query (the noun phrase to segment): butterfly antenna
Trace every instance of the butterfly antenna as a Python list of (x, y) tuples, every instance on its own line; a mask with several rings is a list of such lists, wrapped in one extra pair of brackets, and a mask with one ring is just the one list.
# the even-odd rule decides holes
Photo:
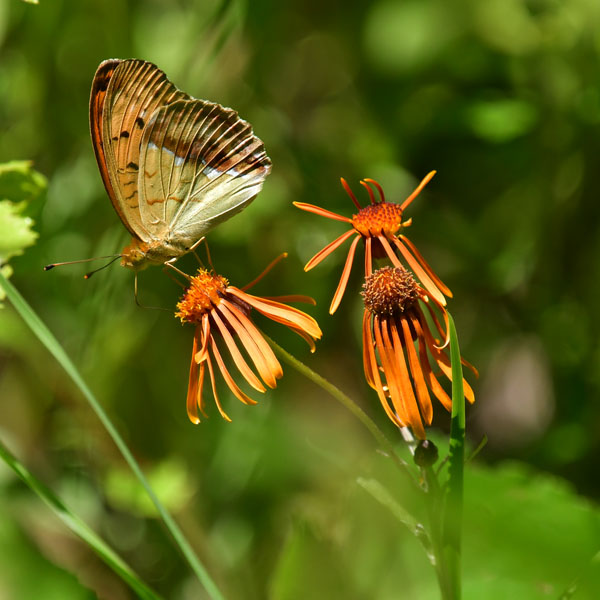
[(249, 289), (257, 283), (275, 266), (283, 259), (287, 257), (289, 253), (284, 252), (276, 258), (264, 269), (262, 273), (248, 284), (240, 289), (243, 291)]
[(96, 273), (106, 268), (112, 264), (121, 257), (121, 255), (117, 255), (112, 258), (108, 263), (96, 269), (85, 274), (84, 277), (86, 280)]
[(59, 266), (69, 265), (82, 263), (89, 262), (96, 260), (107, 259), (113, 259), (110, 264), (115, 260), (122, 257), (119, 255), (110, 255), (108, 256), (94, 257), (92, 258), (76, 260), (49, 264), (43, 267), (44, 270), (47, 271)]

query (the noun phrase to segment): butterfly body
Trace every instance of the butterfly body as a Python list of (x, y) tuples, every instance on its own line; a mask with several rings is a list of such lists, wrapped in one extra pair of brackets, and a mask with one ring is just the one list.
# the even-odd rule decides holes
[(251, 126), (233, 110), (205, 100), (195, 99), (175, 87), (161, 70), (151, 63), (138, 60), (107, 60), (99, 66), (93, 81), (90, 102), (90, 125), (92, 141), (101, 175), (112, 204), (133, 239), (122, 253), (122, 265), (139, 271), (151, 264), (162, 264), (185, 253), (213, 227), (245, 208), (259, 192), (271, 166), (262, 141), (254, 135)]

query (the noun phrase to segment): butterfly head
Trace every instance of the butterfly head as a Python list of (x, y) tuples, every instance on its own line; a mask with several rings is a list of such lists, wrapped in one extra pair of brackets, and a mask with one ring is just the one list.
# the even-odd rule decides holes
[(173, 258), (181, 256), (190, 249), (167, 240), (157, 240), (149, 242), (145, 242), (133, 237), (131, 241), (124, 249), (121, 254), (121, 265), (136, 271), (142, 270), (153, 264), (163, 264)]

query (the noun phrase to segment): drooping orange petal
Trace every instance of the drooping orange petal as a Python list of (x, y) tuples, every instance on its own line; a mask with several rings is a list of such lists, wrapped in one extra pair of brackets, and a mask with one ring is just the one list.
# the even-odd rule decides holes
[[(409, 361), (410, 370), (416, 391), (421, 414), (426, 424), (430, 425), (433, 418), (433, 409), (431, 399), (429, 393), (419, 362), (412, 338), (412, 334), (407, 320), (403, 318), (401, 321), (402, 330), (404, 337), (404, 344), (406, 348)], [(396, 335), (395, 329), (392, 329), (392, 333)]]
[(203, 387), (205, 371), (205, 362), (201, 362), (199, 366), (198, 387), (196, 400), (198, 408), (204, 417), (205, 418), (209, 418), (204, 409), (204, 404)]
[(322, 333), (316, 320), (305, 313), (293, 307), (270, 300), (266, 300), (246, 293), (234, 287), (230, 287), (226, 290), (233, 295), (239, 298), (254, 308), (263, 315), (275, 321), (291, 327), (301, 329), (316, 339), (321, 339)]
[(293, 327), (289, 327), (292, 332), (298, 335), (304, 339), (309, 346), (310, 353), (314, 353), (316, 350), (316, 345), (313, 339), (307, 334), (303, 330)]
[(392, 410), (384, 391), (375, 354), (370, 324), (371, 318), (367, 310), (365, 310), (363, 316), (363, 364), (367, 381), (372, 388), (376, 391), (380, 401), (388, 417), (393, 423), (399, 427), (403, 427), (404, 423), (399, 418), (396, 413)]
[(271, 388), (276, 388), (276, 379), (281, 377), (283, 374), (281, 366), (270, 347), (264, 339), (261, 333), (247, 316), (232, 303), (223, 298), (220, 307), (222, 311), (227, 313), (231, 320), (237, 319), (238, 325), (236, 330), (241, 342), (254, 364), (264, 382)]
[(403, 267), (399, 260), (389, 243), (387, 239), (384, 235), (378, 235), (377, 238), (382, 245), (388, 257), (395, 267), (399, 268)]
[(425, 186), (433, 177), (436, 173), (435, 170), (427, 174), (418, 186), (406, 200), (402, 203), (400, 207), (403, 212), (414, 199), (415, 199)]
[(411, 318), (412, 324), (417, 336), (419, 355), (422, 370), (427, 380), (429, 387), (436, 397), (448, 411), (451, 411), (452, 405), (451, 399), (442, 387), (432, 370), (427, 351), (427, 345), (419, 317), (414, 314)]
[(332, 301), (329, 311), (330, 314), (334, 314), (340, 303), (346, 288), (352, 266), (353, 261), (357, 244), (361, 238), (357, 236), (351, 244), (340, 280)]
[(366, 381), (371, 388), (377, 390), (375, 383), (374, 370), (378, 369), (377, 364), (371, 359), (375, 358), (372, 344), (371, 323), (371, 317), (369, 311), (365, 310), (363, 314), (362, 336), (363, 348), (363, 363)]
[(415, 257), (420, 263), (423, 268), (428, 274), (440, 291), (448, 297), (453, 297), (451, 290), (445, 285), (433, 270), (413, 243), (404, 235), (400, 234), (398, 237), (407, 245)]
[(389, 340), (384, 341), (383, 335), (387, 327), (386, 322), (381, 323), (379, 316), (374, 315), (373, 329), (375, 336), (375, 345), (378, 351), (390, 398), (395, 411), (399, 418), (403, 423), (410, 424), (410, 420), (405, 405), (398, 373), (397, 374), (395, 355), (394, 351)]
[(372, 238), (368, 236), (365, 240), (365, 277), (371, 276), (372, 272), (373, 261), (372, 258)]
[(335, 240), (326, 246), (308, 261), (304, 268), (304, 271), (309, 271), (317, 265), (342, 244), (353, 235), (357, 233), (353, 228), (340, 236)]
[(208, 353), (208, 346), (210, 335), (210, 327), (209, 314), (205, 313), (202, 317), (201, 328), (201, 334), (200, 341), (201, 339), (200, 349), (195, 354), (195, 362), (200, 363), (207, 359)]
[(413, 271), (430, 295), (434, 297), (444, 306), (446, 305), (446, 301), (445, 297), (418, 262), (412, 255), (410, 252), (398, 238), (394, 237), (393, 241)]
[(479, 372), (477, 368), (468, 361), (465, 359), (461, 357), (461, 364), (467, 368), (471, 370), (476, 378), (479, 378)]
[(432, 296), (428, 297), (437, 307), (442, 313), (444, 319), (445, 331), (442, 327), (433, 308), (430, 306), (429, 302), (423, 301), (424, 305), (426, 306), (439, 333), (444, 342), (441, 346), (435, 346), (442, 351), (449, 343), (450, 339), (449, 321), (447, 309), (442, 305)]
[(198, 333), (196, 330), (194, 337), (191, 363), (190, 367), (187, 397), (186, 401), (186, 405), (188, 417), (193, 424), (199, 424), (200, 420), (198, 416), (197, 405), (198, 383), (199, 368), (195, 358), (198, 345)]
[(218, 409), (223, 419), (231, 423), (231, 420), (224, 410), (220, 402), (217, 391), (216, 386), (215, 376), (213, 368), (212, 362), (209, 355), (205, 362), (208, 367), (214, 399)]
[[(250, 368), (238, 348), (231, 334), (221, 318), (217, 310), (212, 310), (212, 317), (216, 324), (226, 344), (236, 366), (242, 375), (251, 386), (258, 391), (263, 392), (266, 390), (258, 378)], [(235, 327), (234, 321), (228, 322)]]
[[(444, 352), (440, 351), (437, 347), (429, 329), (424, 324), (423, 330), (428, 347), (434, 359), (439, 367), (447, 378), (452, 382), (452, 372), (450, 359), (446, 356)], [(472, 404), (475, 400), (474, 393), (471, 387), (463, 376), (463, 385), (465, 398)]]
[(214, 339), (211, 339), (211, 348), (214, 356), (217, 362), (217, 364), (225, 381), (230, 389), (237, 398), (247, 405), (253, 405), (258, 403), (244, 393), (235, 382), (227, 369), (225, 364), (218, 349), (218, 347)]
[(302, 210), (309, 212), (332, 219), (345, 222), (351, 223), (352, 221), (350, 218), (340, 215), (319, 207), (310, 204), (299, 202), (293, 202), (294, 205)]
[(415, 435), (420, 439), (425, 439), (426, 435), (409, 375), (403, 348), (396, 329), (393, 325), (391, 321), (387, 321), (390, 325), (391, 335), (387, 328), (383, 329), (384, 344), (389, 348), (393, 349), (394, 355), (392, 359), (397, 370), (400, 388), (407, 414), (407, 421), (411, 426)]

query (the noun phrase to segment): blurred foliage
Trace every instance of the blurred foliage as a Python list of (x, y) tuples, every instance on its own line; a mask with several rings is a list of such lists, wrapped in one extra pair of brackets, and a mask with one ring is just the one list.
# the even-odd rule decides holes
[[(21, 255), (24, 249), (34, 243), (38, 236), (32, 228), (34, 220), (26, 214), (36, 209), (35, 204), (46, 190), (47, 183), (44, 177), (31, 168), (31, 164), (26, 161), (16, 161), (0, 165), (0, 270), (5, 277), (10, 277), (12, 269), (6, 262), (14, 256)], [(0, 290), (0, 302), (4, 297), (4, 292)]]
[[(466, 473), (465, 598), (554, 598), (582, 573), (579, 598), (599, 598), (598, 574), (584, 572), (598, 545), (598, 458), (600, 447), (599, 358), (600, 249), (597, 166), (600, 149), (600, 4), (592, 0), (380, 0), (367, 3), (255, 0), (138, 0), (42, 1), (39, 5), (0, 0), (0, 163), (28, 160), (49, 179), (47, 200), (35, 215), (38, 243), (11, 259), (12, 280), (66, 347), (112, 416), (229, 598), (356, 598), (437, 597), (435, 578), (417, 541), (355, 481), (359, 477), (379, 479), (392, 488), (396, 477), (356, 423), (320, 391), (288, 369), (278, 388), (250, 409), (220, 391), (233, 424), (225, 424), (212, 409), (209, 421), (193, 428), (184, 407), (192, 332), (163, 311), (138, 310), (133, 300), (133, 275), (117, 265), (84, 282), (85, 264), (42, 272), (45, 263), (117, 253), (128, 239), (104, 192), (89, 140), (87, 105), (92, 74), (103, 59), (136, 57), (154, 61), (187, 93), (235, 107), (263, 140), (275, 166), (261, 194), (248, 209), (209, 235), (214, 266), (238, 286), (252, 280), (273, 257), (286, 249), (291, 256), (256, 287), (256, 294), (305, 293), (317, 298), (316, 316), (326, 334), (313, 357), (293, 335), (257, 317), (257, 324), (282, 345), (358, 399), (391, 437), (396, 435), (363, 380), (360, 347), (360, 269), (355, 269), (344, 301), (333, 319), (326, 312), (345, 258), (341, 249), (307, 275), (301, 267), (314, 253), (344, 230), (342, 224), (299, 212), (290, 202), (307, 201), (350, 216), (353, 208), (338, 182), (343, 175), (357, 192), (360, 177), (377, 178), (390, 200), (401, 201), (430, 169), (439, 172), (407, 214), (415, 218), (409, 236), (455, 294), (449, 305), (457, 324), (463, 354), (480, 369), (476, 404), (467, 411), (467, 430), (475, 443), (485, 432), (490, 441)], [(170, 599), (203, 597), (168, 538), (128, 481), (121, 458), (70, 383), (11, 310), (0, 311), (0, 433), (12, 450), (108, 541), (147, 582)], [(0, 467), (1, 534), (0, 597), (25, 598), (42, 585), (45, 598), (91, 598), (129, 598), (129, 590), (45, 512), (22, 485)], [(173, 307), (181, 290), (157, 268), (140, 274), (140, 298), (144, 305)], [(449, 417), (439, 410), (433, 421), (447, 433)], [(318, 573), (317, 589), (306, 591), (308, 573)], [(401, 488), (393, 490), (403, 507), (412, 503)], [(196, 261), (186, 256), (181, 267), (191, 273)]]

